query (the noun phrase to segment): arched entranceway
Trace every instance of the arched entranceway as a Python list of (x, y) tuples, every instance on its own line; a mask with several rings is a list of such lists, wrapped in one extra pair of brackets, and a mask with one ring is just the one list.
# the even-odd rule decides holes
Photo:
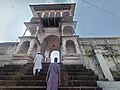
[(60, 41), (59, 37), (54, 35), (49, 35), (51, 36), (47, 36), (43, 41), (43, 42), (42, 46), (41, 51), (45, 58), (46, 63), (47, 62), (51, 62), (51, 57), (50, 57), (52, 52), (54, 51), (58, 51), (59, 53), (60, 49)]
[(51, 63), (55, 62), (54, 61), (55, 56), (57, 59), (58, 57), (58, 64), (60, 61), (60, 52), (55, 50), (51, 52), (50, 56), (51, 60)]

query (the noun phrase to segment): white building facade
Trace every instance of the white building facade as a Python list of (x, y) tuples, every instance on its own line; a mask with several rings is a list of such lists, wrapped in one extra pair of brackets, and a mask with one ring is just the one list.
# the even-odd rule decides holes
[[(120, 74), (120, 37), (101, 37), (85, 38), (79, 37), (79, 36), (75, 34), (75, 30), (77, 22), (73, 20), (74, 16), (75, 7), (75, 3), (71, 3), (73, 4), (52, 4), (34, 5), (30, 5), (31, 10), (33, 14), (33, 16), (30, 21), (31, 22), (23, 22), (26, 26), (26, 28), (25, 32), (23, 36), (19, 37), (20, 41), (20, 42), (11, 46), (7, 45), (8, 49), (6, 50), (5, 51), (5, 46), (1, 44), (0, 48), (1, 52), (0, 57), (1, 57), (0, 61), (1, 63), (5, 60), (9, 61), (15, 64), (24, 64), (29, 62), (30, 63), (32, 62), (37, 52), (41, 52), (44, 57), (45, 63), (50, 62), (51, 58), (50, 57), (52, 52), (56, 50), (57, 51), (59, 51), (60, 57), (60, 63), (73, 65), (71, 64), (82, 64), (87, 67), (85, 68), (91, 69), (95, 71), (95, 74), (99, 76), (99, 80), (109, 81), (114, 82), (114, 81), (119, 79), (118, 77)], [(25, 34), (28, 30), (31, 34), (30, 36), (25, 36)], [(104, 89), (106, 90), (110, 90), (109, 87), (108, 89)], [(4, 50), (4, 54), (3, 53)]]

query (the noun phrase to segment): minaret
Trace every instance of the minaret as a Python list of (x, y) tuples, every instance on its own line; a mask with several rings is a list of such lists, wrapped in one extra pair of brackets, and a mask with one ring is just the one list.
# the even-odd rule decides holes
[(80, 51), (78, 43), (78, 36), (75, 35), (75, 33), (76, 21), (73, 21), (75, 7), (75, 3), (67, 3), (63, 4), (48, 4), (34, 5), (30, 5), (31, 10), (33, 14), (33, 16), (30, 21), (31, 22), (24, 22), (26, 29), (25, 34), (27, 30), (32, 34), (29, 36), (24, 36), (19, 37), (20, 41), (13, 56), (14, 56), (14, 59), (26, 60), (31, 61), (34, 59), (35, 54), (39, 51), (41, 51), (44, 57), (46, 62), (50, 60), (50, 56), (52, 51), (56, 50), (60, 52), (60, 61), (65, 64), (80, 64)]

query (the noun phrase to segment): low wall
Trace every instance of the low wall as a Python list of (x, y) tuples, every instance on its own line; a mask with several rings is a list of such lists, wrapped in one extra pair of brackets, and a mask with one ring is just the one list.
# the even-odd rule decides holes
[(12, 60), (12, 54), (8, 54), (6, 55), (0, 55), (0, 67), (5, 65), (8, 64), (23, 65), (27, 63), (29, 63), (29, 60)]
[(98, 86), (103, 88), (103, 90), (120, 90), (120, 81), (97, 81)]
[(12, 54), (8, 54), (6, 55), (0, 55), (0, 60), (11, 60)]

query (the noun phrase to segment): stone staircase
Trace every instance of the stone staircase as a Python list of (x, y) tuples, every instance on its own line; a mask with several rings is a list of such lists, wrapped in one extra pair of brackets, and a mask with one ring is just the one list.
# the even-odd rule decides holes
[[(48, 63), (44, 63), (43, 66), (43, 68), (40, 73), (40, 76), (33, 76), (32, 73), (32, 64), (23, 65), (5, 65), (4, 67), (0, 67), (0, 90), (46, 90), (46, 84), (45, 79), (47, 71), (49, 65)], [(94, 72), (90, 69), (86, 69), (84, 66), (80, 65), (64, 65), (60, 64), (61, 66), (61, 82), (58, 90), (102, 90), (102, 88), (98, 87), (97, 86), (96, 80), (97, 78), (94, 74)]]

